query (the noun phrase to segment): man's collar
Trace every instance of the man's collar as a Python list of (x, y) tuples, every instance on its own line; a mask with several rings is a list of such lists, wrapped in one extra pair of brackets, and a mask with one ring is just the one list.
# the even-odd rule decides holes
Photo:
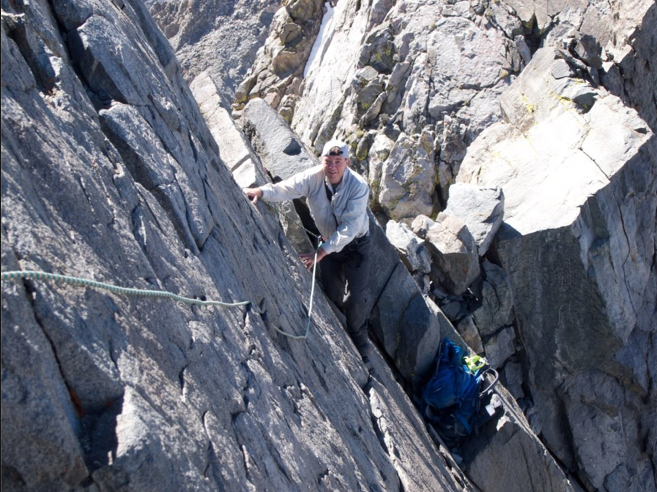
[(341, 186), (344, 181), (344, 175), (340, 182), (334, 185), (335, 184), (331, 184), (327, 177), (324, 177), (325, 184), (328, 186), (329, 186), (333, 193), (337, 192), (338, 190)]

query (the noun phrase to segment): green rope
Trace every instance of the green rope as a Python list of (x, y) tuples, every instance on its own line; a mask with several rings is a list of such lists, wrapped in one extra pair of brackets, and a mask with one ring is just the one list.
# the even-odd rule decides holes
[[(2, 281), (25, 279), (47, 281), (108, 291), (129, 296), (160, 297), (169, 298), (183, 303), (207, 306), (217, 306), (230, 307), (245, 306), (252, 303), (249, 301), (245, 301), (233, 303), (228, 303), (210, 300), (206, 301), (184, 297), (167, 291), (149, 290), (122, 287), (111, 284), (99, 282), (93, 280), (76, 277), (50, 273), (39, 271), (9, 271), (7, 272), (2, 272)], [(298, 340), (307, 339), (308, 337), (312, 315), (315, 286), (315, 277), (317, 262), (317, 251), (316, 249), (312, 276), (313, 276), (310, 299), (307, 326), (304, 336), (298, 336), (289, 334), (274, 326), (275, 331), (287, 337)]]
[(55, 282), (109, 291), (115, 293), (130, 296), (161, 297), (169, 298), (174, 300), (188, 304), (207, 305), (212, 305), (228, 307), (244, 306), (250, 304), (250, 301), (231, 303), (210, 300), (206, 301), (184, 297), (167, 291), (149, 290), (128, 288), (81, 278), (37, 271), (10, 271), (8, 272), (2, 272), (2, 280), (28, 279)]

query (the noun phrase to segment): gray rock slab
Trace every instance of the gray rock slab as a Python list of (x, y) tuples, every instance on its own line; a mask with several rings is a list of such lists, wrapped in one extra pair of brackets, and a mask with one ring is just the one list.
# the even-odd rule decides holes
[[(512, 491), (519, 492), (528, 490), (545, 492), (558, 490), (580, 492), (580, 488), (569, 479), (558, 465), (546, 453), (541, 450), (542, 446), (537, 437), (529, 430), (529, 425), (516, 404), (502, 403), (505, 399), (494, 395), (503, 405), (502, 415), (489, 421), (480, 431), (478, 436), (467, 442), (463, 449), (464, 459), (464, 466), (473, 483), (482, 490), (494, 492)], [(515, 466), (508, 466), (511, 462)]]
[[(655, 330), (654, 317), (657, 288), (654, 278), (654, 245), (657, 179), (654, 166), (657, 141), (644, 120), (604, 89), (587, 87), (596, 94), (594, 105), (585, 112), (577, 103), (566, 100), (557, 109), (553, 95), (575, 83), (583, 86), (587, 83), (571, 75), (569, 83), (554, 79), (551, 70), (565, 60), (557, 51), (547, 49), (538, 51), (513, 88), (516, 94), (525, 93), (532, 110), (526, 106), (524, 116), (510, 116), (515, 125), (494, 125), (470, 148), (457, 179), (480, 186), (502, 186), (505, 194), (505, 222), (498, 233), (494, 248), (511, 282), (514, 294), (514, 309), (522, 343), (530, 362), (530, 384), (543, 436), (553, 452), (566, 464), (579, 466), (590, 483), (626, 480), (623, 487), (633, 487), (633, 476), (641, 476), (645, 456), (639, 452), (629, 474), (615, 473), (614, 462), (606, 453), (634, 456), (637, 424), (646, 408), (619, 398), (614, 412), (622, 412), (624, 440), (610, 434), (603, 418), (600, 422), (599, 435), (609, 435), (609, 448), (604, 449), (586, 446), (579, 431), (576, 438), (566, 416), (554, 418), (564, 403), (558, 387), (571, 385), (579, 377), (602, 367), (620, 381), (642, 381), (647, 370), (628, 353), (647, 354), (644, 346), (634, 341)], [(615, 389), (591, 379), (600, 392), (595, 402), (602, 403)], [(533, 70), (544, 76), (529, 77)], [(504, 148), (503, 155), (495, 151)]]
[(495, 235), (502, 223), (504, 215), (504, 197), (503, 190), (496, 188), (485, 189), (465, 183), (456, 183), (449, 187), (449, 198), (444, 213), (458, 217), (464, 221), (476, 241), (479, 256), (484, 256), (493, 240)]
[[(316, 295), (309, 340), (290, 340), (274, 329), (301, 335), (306, 328), (311, 280), (285, 236), (248, 202), (230, 173), (185, 83), (176, 75), (175, 58), (139, 2), (86, 2), (28, 3), (17, 13), (12, 5), (3, 6), (2, 39), (2, 264), (4, 269), (26, 269), (68, 274), (127, 287), (166, 291), (196, 299), (253, 302), (248, 309), (193, 306), (148, 296), (126, 296), (68, 285), (33, 281), (2, 281), (2, 490), (257, 490), (360, 489), (395, 490), (401, 483), (409, 490), (444, 489), (471, 490), (428, 446), (416, 444), (428, 440), (403, 393), (389, 375), (375, 406), (362, 388), (369, 376), (321, 290)], [(6, 12), (25, 15), (20, 34), (5, 22)], [(69, 42), (89, 49), (82, 59), (68, 59)], [(48, 88), (40, 84), (49, 65), (61, 75)], [(417, 473), (411, 475), (408, 464), (422, 461)], [(200, 217), (206, 220), (202, 235), (194, 224)], [(180, 225), (188, 225), (194, 244)], [(36, 64), (34, 53), (46, 54)]]
[[(190, 88), (199, 103), (200, 110), (219, 149), (219, 156), (224, 161), (231, 171), (238, 185), (242, 188), (248, 188), (269, 183), (271, 180), (261, 162), (259, 157), (253, 150), (249, 141), (230, 114), (226, 109), (227, 105), (222, 96), (219, 88), (205, 71), (197, 76), (191, 84)], [(267, 209), (263, 209), (264, 215), (270, 222), (272, 231), (277, 231), (279, 221), (287, 237), (297, 252), (307, 252), (311, 250), (312, 246), (294, 206), (290, 203), (271, 204)]]
[(428, 251), (424, 245), (422, 240), (415, 235), (409, 228), (402, 223), (398, 223), (390, 219), (386, 225), (386, 237), (399, 253), (400, 257), (410, 272), (430, 273), (431, 269), (430, 257)]
[[(422, 491), (425, 484), (433, 482), (444, 490), (465, 491), (474, 490), (469, 480), (457, 467), (453, 466), (449, 451), (443, 446), (433, 441), (429, 435), (424, 421), (419, 417), (412, 402), (394, 381), (393, 374), (381, 356), (374, 356), (373, 363), (375, 375), (368, 390), (368, 396), (372, 413), (372, 417), (380, 436), (396, 470), (403, 490), (411, 490)], [(417, 440), (412, 443), (402, 438), (405, 433), (417, 436)], [(396, 417), (397, 413), (412, 416), (401, 424)]]
[(252, 99), (243, 110), (242, 126), (247, 135), (251, 133), (250, 127), (254, 129), (251, 139), (251, 143), (263, 161), (266, 169), (274, 181), (288, 178), (299, 172), (319, 164), (319, 160), (308, 150), (297, 136), (290, 131), (288, 123), (262, 99)]
[(511, 324), (513, 317), (512, 311), (514, 303), (512, 286), (509, 278), (502, 268), (486, 260), (482, 261), (482, 275), (484, 278), (482, 282), (481, 297), (481, 305), (472, 311), (472, 316), (480, 334), (484, 338), (489, 336), (494, 333), (503, 326)]
[(465, 292), (470, 285), (480, 274), (479, 258), (474, 238), (463, 221), (455, 216), (451, 216), (441, 212), (438, 216), (436, 221), (431, 224), (426, 233), (426, 244), (431, 254), (433, 263), (442, 273), (444, 285), (452, 294), (459, 295)]

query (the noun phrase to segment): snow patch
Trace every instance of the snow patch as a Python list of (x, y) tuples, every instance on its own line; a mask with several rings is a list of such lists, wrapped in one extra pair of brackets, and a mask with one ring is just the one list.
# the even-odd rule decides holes
[[(315, 59), (320, 51), (323, 53), (324, 49), (324, 35), (328, 30), (331, 24), (335, 9), (331, 4), (331, 2), (326, 2), (325, 5), (326, 9), (327, 9), (323, 17), (321, 26), (307, 62), (304, 68), (304, 78), (306, 78), (309, 73), (315, 69), (314, 64)], [(318, 64), (321, 63), (321, 56), (318, 61)]]

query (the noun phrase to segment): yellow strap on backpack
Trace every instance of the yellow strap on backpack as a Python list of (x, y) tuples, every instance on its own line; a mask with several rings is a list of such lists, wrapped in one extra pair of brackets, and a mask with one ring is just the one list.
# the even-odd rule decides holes
[(486, 359), (478, 355), (472, 356), (466, 356), (463, 358), (464, 362), (470, 371), (475, 372), (484, 367), (487, 363)]

